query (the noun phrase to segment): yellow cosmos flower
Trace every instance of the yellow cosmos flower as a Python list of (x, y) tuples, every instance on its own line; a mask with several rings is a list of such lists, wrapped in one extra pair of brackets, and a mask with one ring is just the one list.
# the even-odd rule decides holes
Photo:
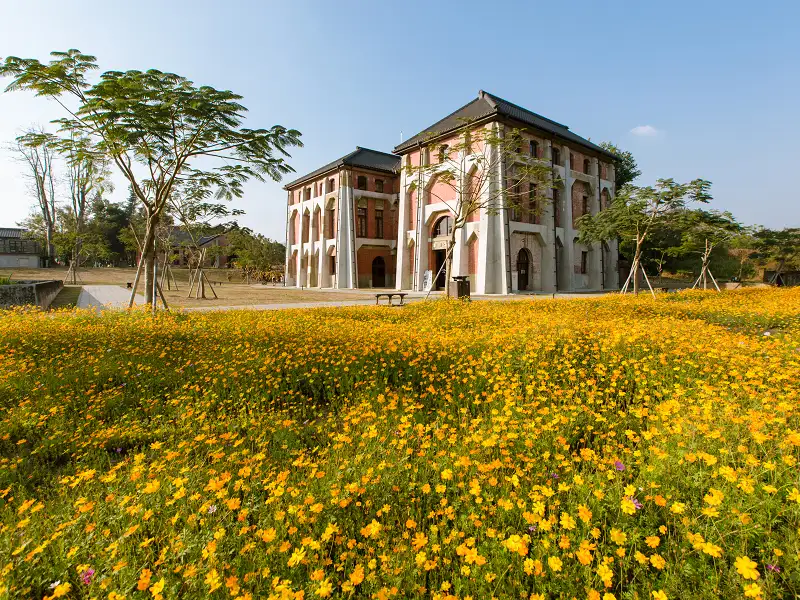
[(737, 573), (745, 579), (750, 579), (754, 580), (758, 579), (760, 575), (757, 569), (757, 564), (748, 557), (746, 556), (740, 556), (735, 559), (735, 566)]
[(557, 572), (561, 571), (563, 563), (561, 559), (554, 556), (550, 556), (547, 560), (548, 566), (553, 572)]
[(622, 499), (620, 503), (620, 507), (623, 513), (630, 515), (635, 514), (636, 510), (636, 506), (631, 498), (627, 497)]
[(562, 512), (560, 516), (560, 526), (567, 530), (571, 530), (575, 529), (576, 525), (575, 519), (566, 512)]
[(365, 574), (363, 567), (361, 565), (357, 565), (353, 571), (349, 576), (349, 582), (355, 586), (359, 585), (363, 582)]
[(645, 541), (646, 545), (651, 548), (655, 548), (659, 546), (661, 541), (659, 537), (657, 536), (646, 536)]
[(610, 534), (611, 539), (615, 544), (620, 545), (624, 545), (627, 540), (627, 534), (616, 528), (612, 528)]
[(333, 586), (330, 581), (326, 578), (319, 583), (314, 592), (316, 596), (322, 598), (326, 598), (332, 596)]
[(213, 592), (221, 587), (222, 583), (219, 575), (216, 569), (212, 568), (206, 575), (204, 579), (205, 584), (209, 587), (209, 593), (213, 593)]
[(754, 583), (746, 584), (743, 589), (745, 597), (750, 598), (758, 598), (761, 596), (762, 590), (758, 584)]

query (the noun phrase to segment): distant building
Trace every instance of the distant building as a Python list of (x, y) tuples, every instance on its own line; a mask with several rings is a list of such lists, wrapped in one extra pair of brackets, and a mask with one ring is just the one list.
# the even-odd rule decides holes
[[(549, 165), (561, 183), (556, 190), (547, 190), (548, 204), (539, 212), (518, 213), (501, 206), (483, 207), (468, 216), (466, 227), (457, 232), (453, 256), (453, 275), (468, 275), (474, 292), (481, 294), (505, 294), (529, 291), (583, 291), (619, 288), (618, 249), (616, 241), (581, 245), (576, 222), (582, 215), (602, 211), (614, 196), (615, 156), (563, 125), (481, 90), (476, 98), (453, 113), (397, 146), (390, 154), (358, 147), (355, 151), (284, 186), (288, 193), (286, 283), (300, 287), (325, 287), (348, 288), (381, 287), (423, 291), (429, 288), (442, 289), (445, 283), (441, 273), (453, 217), (446, 196), (456, 192), (438, 178), (434, 168), (423, 176), (400, 166), (436, 165), (439, 156), (477, 128), (491, 128), (499, 137), (510, 128), (523, 130), (523, 144), (512, 164), (506, 158), (489, 183), (496, 187), (501, 177), (519, 162), (536, 162)], [(520, 191), (534, 198), (534, 189)], [(464, 156), (467, 163), (475, 157)]]
[(222, 268), (228, 266), (232, 258), (228, 251), (228, 242), (224, 232), (201, 236), (197, 241), (197, 245), (193, 244), (191, 236), (181, 228), (175, 227), (170, 233), (171, 249), (176, 256), (172, 262), (172, 266), (188, 266), (192, 255), (198, 255), (202, 249), (206, 249), (206, 258), (204, 262), (205, 267)]
[(351, 288), (373, 288), (395, 287), (398, 193), (400, 157), (387, 153), (359, 147), (354, 151), (286, 185), (288, 202), (286, 285), (301, 287)]
[(24, 237), (26, 230), (19, 228), (0, 228), (0, 268), (41, 268), (41, 247), (38, 242)]
[(787, 271), (783, 271), (776, 277), (776, 270), (764, 270), (763, 281), (766, 283), (774, 284), (779, 287), (787, 286), (791, 287), (800, 285), (800, 271), (793, 270)]

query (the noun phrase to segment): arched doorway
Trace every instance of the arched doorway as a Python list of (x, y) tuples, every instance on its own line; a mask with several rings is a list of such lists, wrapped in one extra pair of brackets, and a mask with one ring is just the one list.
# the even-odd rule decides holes
[(529, 283), (530, 263), (528, 251), (524, 248), (521, 248), (518, 254), (517, 261), (518, 290), (523, 291), (529, 289)]
[(441, 290), (445, 288), (446, 284), (446, 272), (445, 263), (447, 259), (447, 249), (453, 226), (453, 219), (449, 214), (438, 219), (434, 225), (432, 233), (433, 273), (434, 280), (433, 287), (436, 290)]
[(386, 270), (384, 258), (379, 256), (372, 261), (372, 286), (376, 288), (381, 288), (386, 287)]

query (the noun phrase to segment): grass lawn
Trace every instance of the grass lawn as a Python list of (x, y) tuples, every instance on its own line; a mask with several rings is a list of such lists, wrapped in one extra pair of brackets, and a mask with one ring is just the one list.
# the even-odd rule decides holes
[(81, 286), (76, 286), (68, 285), (63, 288), (52, 302), (50, 306), (51, 309), (72, 308), (76, 306), (81, 292)]
[(196, 599), (432, 598), (442, 600), (505, 598), (556, 599), (794, 598), (800, 591), (800, 289), (751, 289), (720, 294), (698, 292), (589, 299), (460, 303), (445, 300), (411, 304), (400, 310), (385, 307), (192, 313), (0, 311), (0, 598)]

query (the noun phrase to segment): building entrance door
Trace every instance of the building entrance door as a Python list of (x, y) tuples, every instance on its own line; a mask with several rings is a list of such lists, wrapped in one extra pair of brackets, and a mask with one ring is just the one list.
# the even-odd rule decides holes
[(529, 259), (527, 251), (524, 248), (519, 251), (517, 260), (518, 280), (518, 290), (527, 290), (529, 281)]
[(435, 274), (437, 274), (434, 286), (434, 290), (441, 290), (445, 288), (446, 282), (446, 268), (444, 267), (446, 255), (446, 250), (434, 250), (435, 266)]
[(379, 256), (374, 259), (372, 265), (372, 287), (377, 288), (382, 288), (386, 287), (385, 274), (385, 262), (383, 258)]

